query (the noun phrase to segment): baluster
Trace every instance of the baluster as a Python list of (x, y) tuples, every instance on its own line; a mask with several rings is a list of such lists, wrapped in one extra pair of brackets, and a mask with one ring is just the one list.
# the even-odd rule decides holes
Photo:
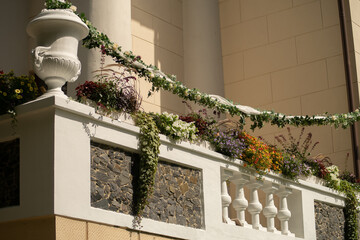
[(274, 204), (274, 195), (275, 191), (279, 190), (279, 185), (274, 183), (269, 183), (261, 189), (266, 193), (266, 206), (263, 210), (263, 213), (267, 220), (267, 231), (270, 232), (277, 232), (276, 228), (275, 227), (275, 223), (274, 219), (277, 213), (277, 209), (275, 205)]
[(289, 188), (287, 187), (283, 187), (278, 191), (276, 193), (280, 199), (279, 211), (277, 215), (277, 218), (280, 220), (281, 224), (281, 233), (284, 235), (295, 235), (291, 233), (288, 228), (288, 222), (291, 217), (291, 213), (288, 208), (287, 201), (287, 196), (291, 194), (292, 192), (293, 191)]
[(231, 202), (231, 196), (228, 194), (227, 181), (231, 176), (232, 178), (232, 172), (227, 170), (223, 170), (221, 177), (221, 182), (222, 180), (221, 187), (221, 191), (222, 209), (222, 214), (223, 222), (230, 224), (235, 225), (235, 222), (231, 221), (231, 220), (229, 217), (229, 213), (228, 208)]
[(240, 225), (244, 227), (246, 227), (251, 226), (246, 222), (245, 217), (245, 211), (248, 206), (248, 202), (245, 197), (244, 192), (244, 185), (250, 181), (250, 176), (243, 174), (239, 174), (234, 176), (235, 177), (231, 180), (235, 185), (236, 183), (236, 198), (233, 200), (232, 205), (235, 210), (237, 214), (237, 221), (239, 221)]
[(255, 229), (262, 229), (262, 227), (260, 224), (260, 222), (259, 215), (262, 209), (262, 205), (259, 201), (258, 194), (258, 188), (262, 186), (263, 182), (259, 180), (253, 180), (247, 186), (250, 190), (250, 202), (248, 206), (248, 210), (250, 213), (252, 217), (252, 228)]

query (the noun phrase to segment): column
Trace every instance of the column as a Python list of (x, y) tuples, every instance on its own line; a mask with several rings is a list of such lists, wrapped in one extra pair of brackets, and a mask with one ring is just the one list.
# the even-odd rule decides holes
[(224, 88), (222, 62), (221, 41), (219, 15), (218, 0), (183, 0), (183, 33), (184, 55), (184, 80), (186, 85), (190, 88), (196, 88), (203, 92), (216, 95), (224, 96)]
[(248, 211), (249, 211), (252, 217), (252, 228), (255, 229), (262, 229), (262, 227), (260, 224), (260, 220), (259, 215), (262, 209), (262, 205), (259, 200), (258, 195), (258, 188), (260, 188), (263, 184), (263, 182), (259, 180), (253, 180), (247, 186), (250, 190), (250, 202), (248, 207)]
[(233, 182), (236, 186), (236, 198), (232, 201), (232, 206), (235, 210), (237, 214), (237, 218), (236, 221), (239, 221), (240, 225), (244, 227), (250, 226), (249, 225), (245, 219), (245, 211), (248, 206), (248, 202), (244, 194), (244, 185), (250, 181), (250, 176), (243, 174), (239, 174), (234, 176), (234, 178), (230, 181)]
[(274, 219), (277, 213), (277, 209), (275, 205), (274, 204), (274, 192), (278, 190), (279, 190), (279, 185), (274, 183), (270, 183), (265, 185), (263, 189), (263, 190), (266, 194), (266, 205), (263, 211), (263, 213), (267, 220), (267, 231), (270, 232), (276, 232), (275, 224)]
[[(77, 0), (72, 0), (72, 3), (77, 6), (79, 12), (85, 12), (86, 16), (98, 30), (106, 34), (112, 42), (116, 43), (121, 46), (123, 51), (132, 50), (131, 21), (131, 0), (91, 0), (87, 1)], [(75, 96), (75, 87), (86, 81), (94, 80), (94, 71), (100, 69), (100, 62), (101, 54), (99, 49), (92, 49), (90, 50), (82, 48), (79, 52), (79, 57), (82, 64), (82, 72), (78, 80), (74, 83), (68, 85), (68, 96)], [(114, 64), (113, 60), (108, 56), (104, 64)], [(119, 70), (116, 66), (115, 70)]]

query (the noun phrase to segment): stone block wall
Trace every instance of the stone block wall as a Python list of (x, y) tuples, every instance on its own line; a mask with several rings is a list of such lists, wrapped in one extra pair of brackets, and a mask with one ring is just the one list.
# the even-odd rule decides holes
[[(203, 207), (202, 182), (202, 171), (160, 161), (158, 167), (155, 179), (154, 193), (149, 200), (149, 205), (144, 209), (143, 217), (164, 222), (176, 224), (196, 228), (204, 228)], [(94, 207), (127, 214), (132, 214), (133, 192), (133, 188), (136, 183), (136, 170), (138, 166), (139, 156), (121, 149), (105, 145), (92, 142), (91, 149), (91, 205)]]
[(345, 219), (343, 209), (338, 207), (332, 206), (328, 204), (320, 202), (315, 202), (315, 210), (316, 228), (316, 232), (317, 240), (339, 240), (344, 239), (344, 225)]
[(15, 139), (15, 140), (3, 142), (0, 143), (0, 208), (19, 205), (20, 201), (19, 191), (20, 191), (19, 175), (20, 169), (20, 139)]
[[(345, 113), (349, 111), (347, 101), (346, 85), (337, 0), (276, 0), (272, 1), (266, 0), (219, 0), (225, 91), (225, 97), (237, 103), (265, 110), (272, 110), (289, 115), (308, 115), (321, 114), (325, 112), (334, 113)], [(343, 170), (353, 168), (350, 131), (346, 130), (315, 126), (307, 128), (307, 132), (311, 132), (314, 140), (320, 142), (311, 154), (315, 155), (321, 153), (330, 157), (332, 162)], [(269, 142), (274, 143), (274, 136), (282, 134), (286, 135), (286, 130), (272, 126), (266, 126), (259, 130), (255, 130), (254, 135), (263, 137)], [(293, 128), (292, 132), (294, 136), (298, 136), (300, 129)], [(354, 0), (354, 10), (360, 4), (358, 0)], [(346, 157), (349, 152), (350, 156)]]

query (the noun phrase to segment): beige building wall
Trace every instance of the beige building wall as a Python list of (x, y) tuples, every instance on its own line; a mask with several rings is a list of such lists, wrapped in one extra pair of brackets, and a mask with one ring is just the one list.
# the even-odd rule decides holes
[[(237, 103), (263, 109), (276, 111), (289, 115), (309, 115), (325, 113), (343, 113), (348, 112), (347, 99), (343, 61), (338, 9), (336, 0), (219, 0), (222, 44), (225, 96)], [(313, 142), (320, 142), (312, 154), (323, 153), (330, 157), (332, 162), (344, 169), (352, 169), (352, 156), (350, 131), (326, 126), (322, 127), (310, 127), (305, 130), (313, 134)], [(256, 136), (262, 135), (269, 142), (274, 143), (274, 136), (287, 131), (273, 127), (265, 126), (262, 130), (252, 133)], [(297, 137), (300, 129), (293, 129), (292, 133)]]
[(58, 216), (47, 216), (43, 217), (33, 218), (9, 222), (0, 223), (0, 238), (8, 240), (99, 240), (101, 239), (112, 240), (174, 240), (178, 239), (145, 233), (140, 231), (129, 230), (117, 227), (74, 219)]
[(144, 233), (139, 231), (129, 230), (117, 227), (101, 224), (78, 220), (63, 217), (55, 216), (56, 232), (56, 240), (97, 240), (101, 239), (112, 240), (120, 240), (118, 239), (127, 240), (175, 240), (174, 238), (170, 238), (162, 236)]
[[(183, 46), (182, 0), (132, 0), (131, 16), (132, 18), (131, 26), (132, 34), (132, 48), (133, 52), (141, 56), (146, 63), (154, 65), (167, 74), (173, 74), (177, 76), (177, 80), (183, 81), (184, 77)], [(183, 113), (185, 109), (181, 99), (165, 91), (161, 91), (148, 98), (148, 91), (151, 87), (151, 84), (142, 80), (140, 83), (140, 91), (143, 97), (143, 108), (147, 111), (160, 112), (165, 111), (179, 113)]]
[(358, 87), (360, 84), (360, 77), (359, 79), (360, 73), (360, 1), (358, 0), (350, 0), (349, 3), (350, 7), (351, 21), (352, 31), (353, 35), (354, 49), (351, 49), (355, 56), (356, 66), (356, 71), (357, 81), (356, 83)]

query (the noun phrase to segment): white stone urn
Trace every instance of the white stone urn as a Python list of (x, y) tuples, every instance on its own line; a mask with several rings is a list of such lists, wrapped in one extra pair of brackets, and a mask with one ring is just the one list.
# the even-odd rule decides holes
[(39, 98), (45, 98), (51, 96), (59, 96), (67, 99), (67, 96), (62, 92), (61, 87), (67, 82), (72, 82), (76, 80), (80, 74), (81, 70), (81, 64), (77, 56), (79, 41), (88, 35), (89, 30), (85, 23), (82, 22), (80, 18), (69, 9), (54, 9), (50, 10), (44, 9), (31, 21), (29, 23), (27, 27), (27, 33), (32, 37), (36, 39), (36, 47), (32, 50), (34, 71), (45, 83), (48, 87), (47, 92)]

